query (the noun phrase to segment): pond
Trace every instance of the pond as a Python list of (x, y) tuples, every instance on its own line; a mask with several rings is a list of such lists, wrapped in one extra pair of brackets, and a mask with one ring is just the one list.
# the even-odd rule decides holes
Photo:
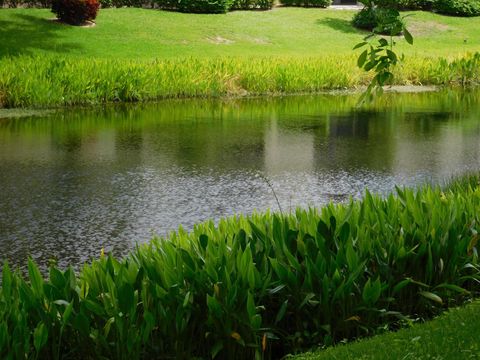
[(355, 97), (343, 94), (234, 100), (179, 100), (148, 104), (54, 111), (45, 115), (0, 119), (0, 255), (12, 264), (24, 268), (28, 254), (44, 266), (54, 257), (60, 266), (79, 265), (99, 255), (102, 247), (118, 256), (124, 255), (138, 243), (146, 242), (155, 234), (163, 235), (182, 226), (188, 230), (197, 222), (270, 208), (287, 212), (298, 206), (320, 206), (330, 201), (346, 201), (349, 197), (360, 198), (366, 189), (383, 194), (393, 191), (395, 184), (413, 186), (427, 182), (443, 183), (454, 175), (480, 169), (480, 92), (450, 92), (388, 95), (378, 104), (362, 110), (355, 108)]

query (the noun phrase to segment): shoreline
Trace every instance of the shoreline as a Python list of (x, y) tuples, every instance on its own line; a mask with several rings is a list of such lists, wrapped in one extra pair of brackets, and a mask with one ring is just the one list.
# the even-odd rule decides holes
[[(143, 104), (160, 103), (164, 101), (185, 100), (214, 100), (219, 101), (253, 99), (262, 99), (301, 96), (352, 96), (359, 95), (366, 87), (362, 86), (357, 88), (345, 89), (337, 89), (314, 92), (288, 93), (249, 95), (251, 94), (241, 95), (236, 95), (213, 97), (177, 97), (131, 102), (110, 102), (94, 104), (66, 105), (48, 108), (40, 108), (30, 107), (24, 108), (20, 107), (12, 108), (0, 108), (0, 121), (17, 118), (47, 115), (59, 110), (78, 109), (92, 109), (97, 107), (106, 106), (126, 105)], [(409, 94), (439, 92), (449, 87), (425, 85), (394, 85), (384, 87), (384, 93), (390, 93)]]

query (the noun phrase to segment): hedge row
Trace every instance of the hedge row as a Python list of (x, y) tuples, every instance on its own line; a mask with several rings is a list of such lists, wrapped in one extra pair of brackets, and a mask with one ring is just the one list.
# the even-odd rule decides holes
[[(187, 12), (202, 12), (223, 13), (230, 10), (267, 10), (272, 8), (274, 4), (274, 0), (99, 0), (102, 8), (119, 7), (148, 7), (152, 8), (157, 7), (163, 9)], [(6, 7), (15, 8), (20, 6), (48, 8), (52, 6), (52, 0), (0, 0), (0, 7)], [(331, 0), (282, 0), (281, 4), (286, 6), (327, 7), (331, 5)]]
[[(156, 7), (164, 9), (186, 12), (201, 13), (224, 13), (230, 10), (252, 10), (256, 9), (267, 10), (272, 8), (274, 4), (274, 0), (100, 0), (100, 3), (103, 8), (112, 7)], [(432, 10), (444, 14), (456, 16), (480, 16), (480, 0), (380, 0), (372, 1), (368, 0), (363, 2), (367, 5), (373, 3), (380, 7), (401, 10)], [(0, 0), (0, 7), (16, 7), (20, 6), (35, 7), (43, 7), (47, 8), (51, 6), (52, 0)], [(325, 8), (331, 5), (332, 0), (280, 0), (280, 3), (285, 6), (319, 7)]]
[(436, 0), (435, 5), (434, 5), (437, 12), (448, 15), (469, 17), (474, 16), (480, 16), (480, 0)]
[[(274, 0), (98, 0), (102, 8), (119, 7), (145, 7), (179, 11), (193, 13), (224, 13), (231, 10), (267, 10), (273, 8)], [(0, 7), (8, 7), (15, 8), (20, 6), (48, 8), (52, 6), (52, 0), (0, 0)]]
[(312, 7), (316, 7), (325, 8), (331, 5), (332, 4), (332, 0), (280, 0), (280, 3), (285, 6), (291, 6)]
[(278, 358), (287, 353), (370, 334), (407, 323), (410, 316), (428, 318), (479, 293), (480, 267), (477, 248), (480, 226), (480, 176), (472, 176), (457, 181), (447, 189), (427, 186), (417, 190), (397, 189), (397, 194), (382, 198), (366, 193), (364, 200), (283, 214), (255, 214), (247, 217), (239, 216), (222, 221), (216, 226), (211, 222), (196, 226), (190, 234), (181, 229), (167, 238), (155, 239), (149, 244), (141, 246), (123, 261), (99, 252), (100, 258), (85, 266), (78, 276), (71, 268), (64, 271), (53, 266), (45, 280), (32, 260), (28, 264), (29, 281), (4, 264), (0, 300), (0, 357), (7, 359), (33, 358), (54, 359), (65, 357), (80, 359), (103, 358), (128, 359), (218, 357), (229, 359)]
[(391, 8), (399, 10), (432, 10), (434, 3), (438, 0), (378, 0), (374, 1), (375, 5), (385, 8)]
[(373, 3), (377, 6), (383, 8), (390, 8), (400, 10), (421, 10), (434, 11), (439, 13), (448, 15), (469, 17), (474, 16), (480, 16), (480, 0), (372, 0), (361, 1), (368, 7)]

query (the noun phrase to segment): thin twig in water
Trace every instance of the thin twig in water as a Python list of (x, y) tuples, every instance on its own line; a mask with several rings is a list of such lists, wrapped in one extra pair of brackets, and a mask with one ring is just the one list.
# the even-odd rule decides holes
[(257, 173), (257, 175), (255, 176), (259, 177), (265, 181), (266, 183), (270, 188), (271, 189), (277, 203), (277, 205), (281, 214), (283, 215), (282, 207), (281, 206), (279, 200), (271, 182), (270, 181), (266, 176), (261, 173)]

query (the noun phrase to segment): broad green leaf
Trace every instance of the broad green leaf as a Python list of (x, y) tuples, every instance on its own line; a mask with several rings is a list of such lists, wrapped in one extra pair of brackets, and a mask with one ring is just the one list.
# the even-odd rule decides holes
[(368, 50), (364, 50), (360, 55), (360, 56), (358, 57), (357, 64), (359, 68), (363, 68), (363, 67), (365, 64), (368, 54)]
[(70, 266), (64, 273), (64, 277), (66, 282), (71, 290), (75, 290), (76, 286), (76, 280), (75, 273), (72, 267)]
[(104, 336), (107, 338), (110, 332), (111, 327), (114, 322), (115, 322), (115, 318), (113, 317), (112, 317), (108, 319), (103, 329)]
[(368, 72), (369, 71), (379, 64), (375, 61), (370, 61), (364, 65), (364, 70)]
[(88, 299), (89, 300), (84, 300), (85, 307), (92, 312), (97, 315), (102, 316), (105, 314), (105, 310), (101, 305), (97, 303), (92, 300)]
[(466, 294), (470, 293), (469, 291), (459, 286), (453, 284), (449, 284), (445, 283), (435, 287), (435, 289), (442, 288), (443, 288), (454, 291), (459, 293)]
[(250, 320), (251, 319), (255, 316), (256, 312), (256, 309), (253, 294), (252, 296), (251, 292), (248, 292), (247, 299), (247, 312), (249, 316)]
[(34, 346), (37, 352), (38, 352), (44, 347), (47, 342), (48, 338), (48, 330), (44, 323), (40, 322), (37, 326), (34, 331), (33, 338), (34, 336)]
[(205, 250), (207, 248), (208, 242), (208, 236), (204, 234), (202, 234), (201, 236), (200, 234), (199, 240), (201, 247)]
[(420, 291), (419, 294), (424, 297), (435, 302), (440, 303), (438, 304), (443, 304), (443, 302), (441, 298), (437, 295), (431, 292), (425, 291)]
[(184, 249), (180, 249), (182, 259), (187, 266), (193, 271), (196, 269), (195, 263), (191, 256), (189, 252)]
[(365, 42), (361, 42), (357, 44), (353, 47), (353, 50), (355, 50), (368, 44), (368, 42), (364, 41)]
[(355, 251), (351, 242), (349, 242), (347, 246), (346, 253), (346, 255), (348, 266), (351, 271), (355, 269), (357, 267), (358, 261), (358, 257)]
[(64, 327), (68, 322), (70, 318), (73, 311), (73, 301), (70, 303), (69, 303), (64, 312), (62, 316), (62, 323)]
[(288, 299), (283, 302), (281, 308), (280, 306), (279, 312), (278, 312), (275, 320), (275, 324), (278, 324), (283, 318), (286, 312), (288, 305)]
[(188, 291), (185, 296), (184, 298), (183, 305), (184, 308), (188, 306), (190, 302), (190, 299), (191, 295), (190, 291)]
[(393, 292), (394, 294), (400, 291), (409, 284), (412, 283), (412, 280), (407, 278), (401, 281), (393, 288)]
[(29, 258), (28, 261), (28, 271), (31, 284), (32, 288), (34, 292), (37, 296), (41, 296), (43, 293), (43, 284), (44, 282), (40, 272), (38, 268), (31, 258)]
[(260, 329), (262, 321), (261, 315), (259, 314), (255, 314), (251, 319), (251, 324), (252, 328), (254, 331), (258, 331)]
[(331, 236), (330, 233), (330, 231), (327, 225), (324, 221), (320, 219), (317, 226), (317, 231), (325, 240), (329, 240)]
[(82, 313), (84, 312), (80, 312), (75, 318), (73, 321), (73, 325), (83, 336), (87, 336), (87, 338), (90, 334), (90, 322), (88, 318)]
[(223, 349), (224, 345), (222, 341), (217, 341), (214, 345), (211, 350), (211, 356), (213, 360), (220, 352)]
[(381, 292), (381, 283), (379, 279), (374, 280), (376, 281), (371, 282), (371, 279), (369, 278), (366, 283), (363, 290), (362, 295), (363, 300), (367, 303), (370, 304), (375, 304), (378, 300), (380, 296)]
[(7, 324), (4, 322), (3, 321), (0, 325), (0, 349), (6, 349), (9, 339)]
[(59, 299), (60, 300), (55, 300), (54, 302), (56, 305), (65, 306), (65, 307), (69, 305), (70, 303), (68, 301)]
[(350, 234), (350, 224), (347, 222), (345, 222), (342, 226), (340, 230), (339, 236), (340, 240), (344, 243), (346, 243), (349, 238)]
[(394, 63), (396, 63), (398, 60), (397, 55), (392, 51), (387, 49), (386, 52), (390, 60)]
[(220, 304), (216, 298), (207, 294), (207, 305), (210, 313), (217, 318), (220, 318), (222, 311), (221, 305)]
[(380, 38), (378, 41), (380, 46), (384, 47), (389, 45), (387, 40), (383, 38)]
[(278, 286), (272, 289), (271, 288), (268, 292), (272, 295), (275, 294), (279, 292), (283, 289), (284, 289), (286, 285), (284, 284), (282, 284)]
[(330, 230), (333, 234), (334, 233), (336, 229), (337, 223), (335, 216), (331, 215), (333, 216), (330, 216), (329, 221), (330, 219)]
[(9, 267), (8, 262), (5, 262), (3, 266), (2, 275), (2, 293), (6, 300), (9, 301), (11, 297), (12, 291), (12, 285), (13, 279), (11, 271)]
[(409, 31), (404, 27), (403, 30), (404, 37), (408, 44), (413, 45), (414, 39), (413, 41), (413, 37)]
[(149, 336), (155, 325), (155, 319), (152, 313), (148, 311), (145, 311), (143, 315), (144, 322), (145, 326), (143, 332), (143, 341), (146, 342)]
[(52, 266), (50, 269), (50, 282), (57, 288), (63, 290), (65, 286), (66, 282), (64, 276), (64, 275), (61, 271), (56, 268)]

